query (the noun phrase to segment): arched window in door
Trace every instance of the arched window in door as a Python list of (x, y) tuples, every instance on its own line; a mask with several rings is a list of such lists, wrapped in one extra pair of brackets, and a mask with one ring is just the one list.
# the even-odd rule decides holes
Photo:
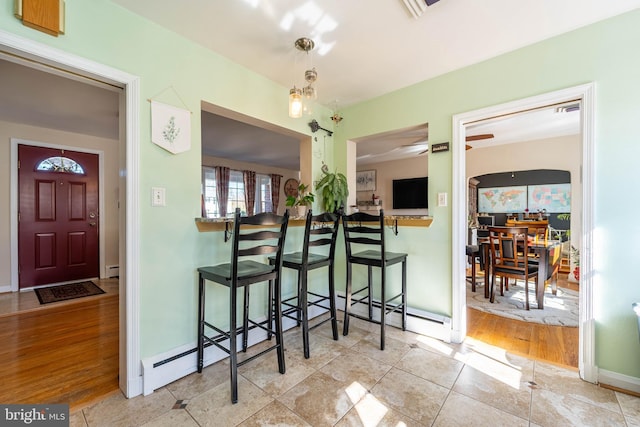
[(75, 161), (69, 158), (60, 156), (53, 156), (55, 157), (50, 157), (40, 162), (35, 170), (41, 171), (45, 171), (64, 172), (78, 174), (84, 174), (84, 170), (82, 166)]

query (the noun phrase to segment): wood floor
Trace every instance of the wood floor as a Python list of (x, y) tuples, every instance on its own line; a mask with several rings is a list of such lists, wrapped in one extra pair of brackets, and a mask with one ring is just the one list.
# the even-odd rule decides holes
[(108, 293), (95, 297), (88, 297), (62, 303), (55, 303), (11, 314), (3, 313), (0, 318), (0, 376), (2, 383), (0, 390), (0, 402), (20, 404), (25, 403), (69, 403), (71, 412), (78, 410), (99, 399), (118, 390), (118, 293)]
[(502, 317), (468, 308), (467, 313), (467, 336), (475, 339), (504, 349), (511, 353), (570, 367), (578, 367), (579, 336), (577, 327), (552, 326), (526, 322)]
[[(578, 368), (579, 328), (573, 327), (552, 326), (526, 322), (501, 317), (467, 307), (467, 336), (483, 342), (503, 348), (507, 351), (534, 359), (541, 360), (570, 367)], [(566, 274), (560, 274), (558, 280), (558, 286), (579, 291), (578, 285), (573, 282), (568, 282)]]

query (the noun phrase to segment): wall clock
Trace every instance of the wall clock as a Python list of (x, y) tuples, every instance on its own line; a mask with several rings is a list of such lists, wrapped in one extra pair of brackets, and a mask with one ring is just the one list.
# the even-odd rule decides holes
[(284, 188), (284, 192), (286, 196), (290, 196), (297, 197), (298, 195), (298, 188), (299, 184), (298, 180), (294, 179), (295, 178), (290, 178), (285, 181)]

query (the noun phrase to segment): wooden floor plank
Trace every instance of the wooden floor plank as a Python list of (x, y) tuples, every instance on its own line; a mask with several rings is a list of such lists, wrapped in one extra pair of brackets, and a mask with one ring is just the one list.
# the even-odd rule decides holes
[(0, 350), (0, 377), (4, 383), (0, 390), (0, 403), (69, 403), (71, 413), (94, 401), (118, 390), (118, 294), (102, 296), (84, 301), (78, 300), (71, 304), (44, 306), (40, 309), (0, 317), (0, 340), (3, 344)]
[(534, 359), (547, 361), (551, 363), (578, 368), (578, 328), (536, 324), (502, 317), (470, 308), (467, 308), (467, 336), (483, 342), (503, 348), (510, 352)]

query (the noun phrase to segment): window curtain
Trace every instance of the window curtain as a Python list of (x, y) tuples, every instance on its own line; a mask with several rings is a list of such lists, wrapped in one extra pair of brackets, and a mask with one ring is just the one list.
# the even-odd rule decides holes
[(247, 214), (249, 216), (254, 215), (254, 210), (256, 190), (256, 171), (245, 170), (243, 172), (244, 192), (244, 196)]
[(271, 192), (272, 212), (277, 213), (279, 203), (280, 189), (280, 182), (283, 175), (271, 174)]
[(229, 188), (230, 169), (228, 167), (220, 166), (215, 167), (216, 185), (216, 194), (218, 201), (219, 216), (223, 218), (226, 217), (227, 211), (227, 207)]

